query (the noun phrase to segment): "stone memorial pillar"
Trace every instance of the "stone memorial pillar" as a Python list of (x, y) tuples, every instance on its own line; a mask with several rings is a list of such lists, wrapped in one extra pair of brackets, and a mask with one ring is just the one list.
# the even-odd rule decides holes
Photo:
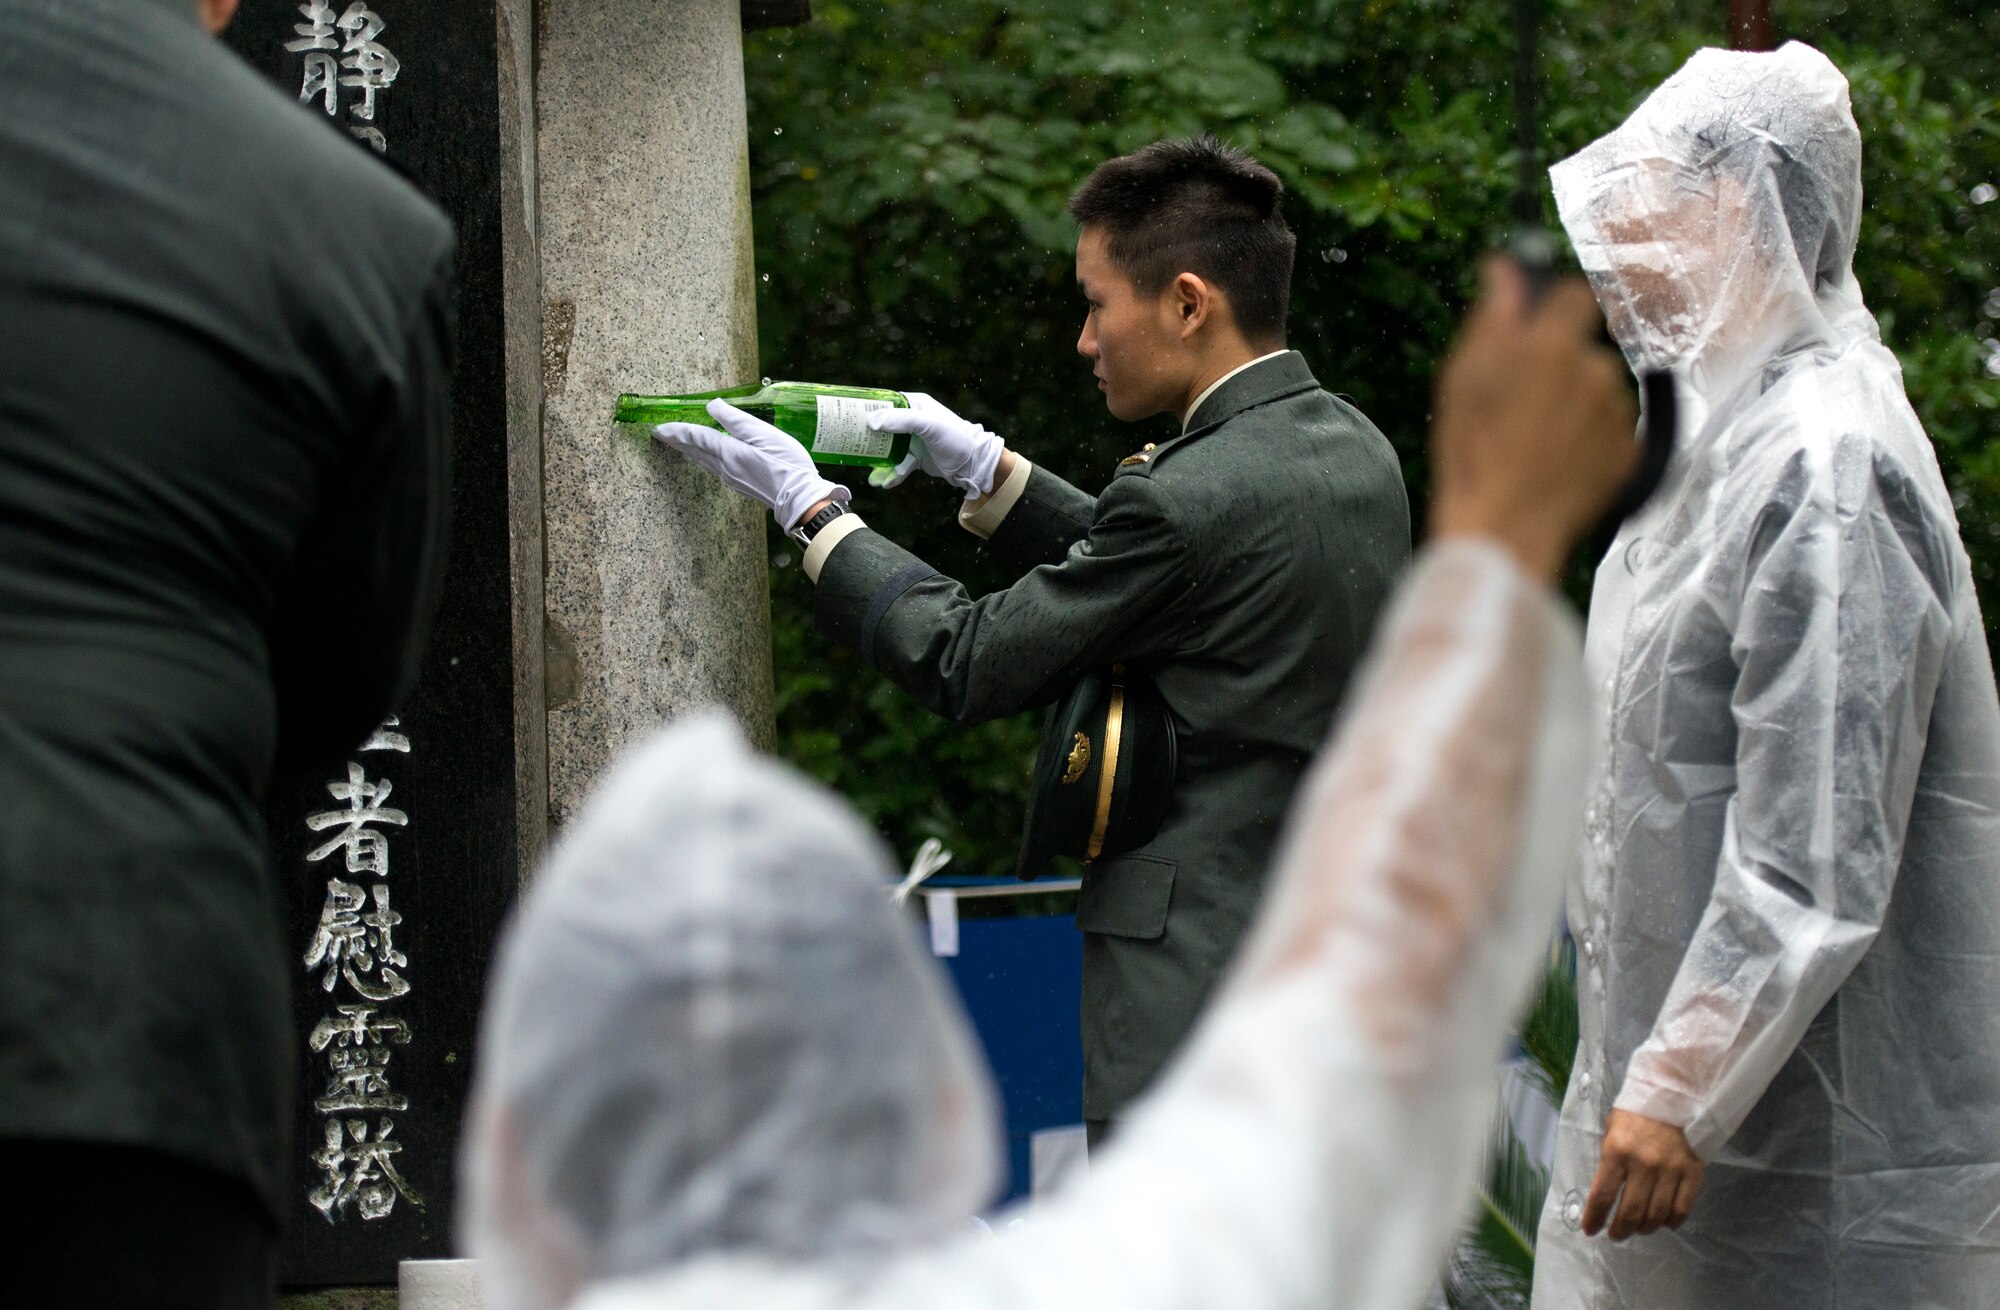
[(676, 455), (619, 442), (609, 421), (618, 392), (680, 392), (756, 380), (755, 300), (739, 0), (540, 0), (536, 84), (544, 407), (544, 524), (547, 542), (549, 796), (551, 824), (563, 822), (616, 749), (672, 716), (700, 705), (727, 705), (759, 742), (771, 739), (772, 682), (763, 511)]

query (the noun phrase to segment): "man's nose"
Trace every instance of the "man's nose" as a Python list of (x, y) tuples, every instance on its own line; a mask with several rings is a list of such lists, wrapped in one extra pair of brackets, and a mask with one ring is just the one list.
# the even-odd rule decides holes
[(1097, 343), (1094, 335), (1087, 326), (1080, 331), (1076, 345), (1076, 349), (1080, 355), (1093, 360), (1097, 359)]

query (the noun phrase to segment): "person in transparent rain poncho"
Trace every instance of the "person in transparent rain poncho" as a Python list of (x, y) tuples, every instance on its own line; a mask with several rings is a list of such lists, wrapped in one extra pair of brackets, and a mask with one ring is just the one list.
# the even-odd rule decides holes
[(1579, 950), (1580, 1045), (1565, 1105), (1536, 1266), (1536, 1307), (1908, 1309), (2000, 1306), (2000, 719), (1982, 621), (1949, 492), (1850, 269), (1861, 212), (1861, 144), (1842, 75), (1822, 54), (1795, 42), (1772, 54), (1700, 51), (1613, 132), (1552, 169), (1557, 206), (1618, 341), (1634, 368), (1673, 368), (1682, 380), (1683, 444), (1654, 503), (1620, 532), (1597, 569), (1585, 663), (1609, 705), (1604, 761), (1588, 802), (1583, 870), (1567, 906)]
[(1547, 582), (1633, 463), (1632, 410), (1614, 354), (1589, 342), (1597, 314), (1581, 281), (1563, 286), (1527, 320), (1519, 280), (1500, 269), (1439, 389), (1433, 542), (1403, 584), (1344, 724), (1304, 785), (1261, 921), (1189, 1049), (1077, 1184), (984, 1237), (968, 1231), (996, 1176), (998, 1130), (991, 1080), (943, 974), (888, 899), (889, 855), (843, 803), (779, 765), (754, 756), (724, 719), (703, 716), (663, 732), (614, 767), (526, 894), (501, 946), (483, 1025), (473, 1111), (462, 1153), (464, 1234), (494, 1310), (826, 1310), (1328, 1310), (1406, 1310), (1422, 1297), (1466, 1211), (1494, 1098), (1494, 1058), (1540, 961), (1577, 843), (1590, 740), (1578, 625)]

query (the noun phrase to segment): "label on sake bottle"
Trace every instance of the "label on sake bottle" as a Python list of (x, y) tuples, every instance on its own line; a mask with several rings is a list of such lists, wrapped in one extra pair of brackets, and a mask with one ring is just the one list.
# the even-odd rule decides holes
[(869, 460), (887, 460), (896, 434), (872, 431), (866, 424), (866, 415), (877, 410), (895, 408), (891, 401), (820, 394), (815, 397), (817, 406), (816, 428), (810, 445), (814, 455), (840, 455)]

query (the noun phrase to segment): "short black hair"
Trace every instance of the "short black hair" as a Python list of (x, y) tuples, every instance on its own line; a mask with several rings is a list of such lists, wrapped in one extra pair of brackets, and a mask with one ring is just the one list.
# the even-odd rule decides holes
[(1163, 140), (1099, 165), (1069, 199), (1068, 212), (1082, 226), (1104, 230), (1108, 260), (1144, 295), (1156, 294), (1181, 272), (1191, 272), (1218, 287), (1228, 299), (1240, 330), (1252, 341), (1284, 339), (1296, 239), (1281, 214), (1282, 182), (1276, 174), (1244, 151), (1206, 134), (1190, 138)]

